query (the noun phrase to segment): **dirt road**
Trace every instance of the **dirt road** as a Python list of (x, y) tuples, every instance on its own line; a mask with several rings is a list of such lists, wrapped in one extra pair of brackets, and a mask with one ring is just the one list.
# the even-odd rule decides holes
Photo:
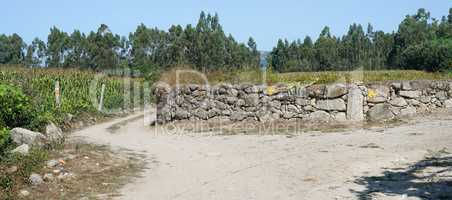
[(237, 135), (219, 136), (193, 135), (189, 136), (158, 134), (156, 130), (144, 124), (138, 115), (94, 126), (75, 133), (74, 136), (81, 136), (90, 142), (112, 145), (112, 147), (125, 148), (146, 156), (148, 161), (147, 168), (141, 176), (120, 190), (123, 195), (120, 199), (162, 200), (166, 199), (197, 200), (207, 200), (218, 199), (233, 200), (254, 199), (258, 200), (289, 199), (297, 200), (304, 199), (364, 199), (370, 194), (376, 199), (419, 199), (418, 194), (412, 192), (401, 183), (393, 188), (382, 188), (374, 194), (370, 177), (378, 177), (390, 169), (404, 169), (421, 160), (430, 153), (452, 150), (452, 122), (451, 117), (420, 120), (394, 128), (379, 128), (330, 133), (311, 132), (289, 137), (285, 135)]

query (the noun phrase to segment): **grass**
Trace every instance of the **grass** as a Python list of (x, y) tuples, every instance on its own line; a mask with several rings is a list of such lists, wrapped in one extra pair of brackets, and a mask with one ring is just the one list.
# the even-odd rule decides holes
[(270, 70), (264, 71), (257, 69), (252, 69), (222, 70), (212, 71), (205, 73), (189, 72), (190, 68), (175, 68), (171, 70), (163, 73), (160, 80), (170, 85), (175, 85), (177, 82), (177, 75), (176, 70), (184, 70), (188, 73), (179, 73), (179, 83), (184, 84), (204, 84), (206, 79), (211, 84), (225, 83), (234, 84), (248, 83), (257, 84), (265, 83), (271, 85), (282, 83), (319, 84), (326, 84), (338, 82), (342, 83), (361, 82), (367, 83), (374, 82), (379, 82), (399, 80), (443, 80), (452, 79), (452, 73), (432, 73), (423, 71), (409, 70), (391, 70), (369, 71), (336, 71), (314, 72), (302, 72), (280, 73), (274, 72)]

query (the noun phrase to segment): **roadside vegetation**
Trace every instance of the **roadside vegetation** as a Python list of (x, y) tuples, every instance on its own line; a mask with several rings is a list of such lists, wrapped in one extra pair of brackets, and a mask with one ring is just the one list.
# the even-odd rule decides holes
[[(13, 142), (10, 133), (11, 129), (18, 127), (24, 128), (34, 131), (43, 132), (49, 123), (53, 123), (60, 127), (76, 122), (88, 116), (93, 119), (109, 117), (111, 113), (106, 114), (98, 110), (92, 102), (90, 92), (90, 86), (96, 74), (94, 72), (72, 69), (45, 69), (35, 68), (31, 69), (18, 66), (1, 66), (0, 71), (0, 177), (0, 199), (17, 199), (20, 194), (20, 189), (30, 182), (29, 178), (32, 173), (39, 173), (48, 159), (53, 158), (49, 155), (59, 151), (63, 151), (66, 144), (64, 140), (38, 147), (32, 145), (27, 153), (11, 153), (19, 145)], [(111, 110), (118, 112), (130, 110), (143, 101), (143, 80), (139, 78), (131, 78), (129, 88), (139, 87), (133, 95), (133, 89), (129, 97), (123, 94), (126, 87), (123, 77), (117, 76), (106, 76), (99, 79), (94, 96), (95, 100), (100, 99), (101, 85), (105, 83), (103, 110)], [(55, 84), (58, 80), (60, 87), (60, 93), (61, 101), (59, 107), (56, 102), (55, 91)], [(125, 163), (122, 167), (129, 165)], [(139, 98), (134, 98), (135, 94)]]

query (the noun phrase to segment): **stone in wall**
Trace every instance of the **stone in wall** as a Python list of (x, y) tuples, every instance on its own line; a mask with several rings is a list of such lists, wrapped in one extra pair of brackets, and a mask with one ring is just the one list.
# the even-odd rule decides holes
[(392, 111), (391, 106), (392, 105), (385, 103), (381, 103), (383, 104), (378, 104), (369, 109), (368, 113), (367, 114), (369, 118), (369, 120), (374, 121), (384, 121), (393, 119), (395, 117)]
[(364, 114), (363, 109), (364, 97), (360, 88), (356, 86), (352, 86), (349, 91), (348, 93), (347, 110), (347, 119), (349, 120), (356, 121), (360, 121), (364, 120)]
[(325, 100), (318, 100), (316, 104), (316, 108), (321, 110), (330, 111), (346, 111), (346, 105), (344, 100), (342, 99), (329, 99)]
[(176, 120), (208, 120), (214, 118), (225, 118), (232, 121), (253, 120), (265, 122), (281, 119), (298, 119), (320, 121), (324, 120), (328, 121), (332, 120), (341, 121), (345, 119), (352, 121), (373, 120), (385, 120), (402, 117), (411, 116), (418, 113), (429, 112), (443, 108), (452, 108), (452, 81), (403, 81), (390, 83), (366, 85), (346, 85), (342, 84), (326, 85), (313, 85), (302, 89), (290, 87), (290, 89), (282, 84), (270, 90), (261, 86), (245, 85), (220, 85), (211, 88), (193, 85), (181, 86), (178, 91), (165, 88), (158, 88), (154, 91), (157, 96), (157, 123), (165, 123)]
[(368, 93), (367, 98), (367, 102), (372, 103), (380, 103), (387, 102), (390, 92), (390, 90), (388, 86), (384, 85), (372, 85), (367, 89)]

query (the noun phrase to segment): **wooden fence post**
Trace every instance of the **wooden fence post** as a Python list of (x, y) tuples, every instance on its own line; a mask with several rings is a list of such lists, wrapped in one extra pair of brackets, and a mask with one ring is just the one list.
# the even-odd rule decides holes
[(104, 95), (105, 89), (105, 84), (102, 84), (101, 90), (101, 94), (99, 103), (98, 110), (101, 111), (103, 106)]
[(59, 81), (56, 81), (55, 84), (55, 101), (57, 108), (60, 108), (61, 102), (60, 90), (60, 86)]

